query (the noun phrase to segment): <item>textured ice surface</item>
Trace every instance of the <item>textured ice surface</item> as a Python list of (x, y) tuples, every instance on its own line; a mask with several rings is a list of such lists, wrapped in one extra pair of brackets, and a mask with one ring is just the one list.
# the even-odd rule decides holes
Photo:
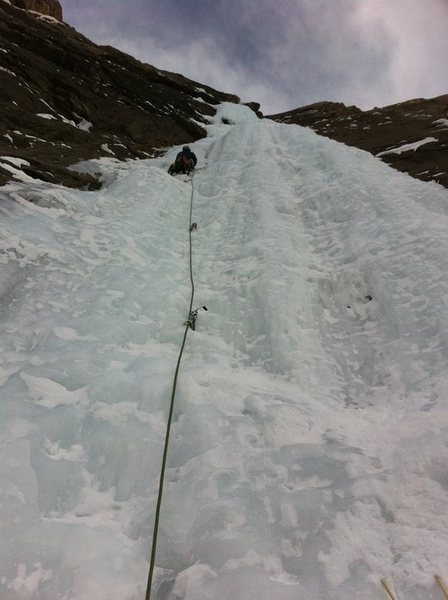
[[(445, 189), (397, 173), (367, 154), (320, 137), (305, 128), (258, 120), (247, 107), (221, 106), (206, 138), (194, 145), (201, 169), (196, 173), (193, 218), (199, 225), (193, 240), (197, 303), (209, 306), (189, 336), (179, 382), (160, 531), (154, 599), (161, 600), (239, 600), (255, 597), (259, 600), (381, 600), (380, 578), (390, 578), (401, 599), (441, 599), (433, 583), (433, 573), (446, 574), (448, 550), (447, 397), (448, 385), (448, 195)], [(96, 192), (76, 192), (33, 181), (8, 185), (0, 190), (0, 518), (0, 596), (2, 600), (140, 600), (144, 595), (164, 431), (173, 375), (189, 301), (188, 240), (190, 185), (165, 173), (177, 148), (160, 160), (121, 163), (110, 158), (78, 167), (103, 172), (104, 188)]]

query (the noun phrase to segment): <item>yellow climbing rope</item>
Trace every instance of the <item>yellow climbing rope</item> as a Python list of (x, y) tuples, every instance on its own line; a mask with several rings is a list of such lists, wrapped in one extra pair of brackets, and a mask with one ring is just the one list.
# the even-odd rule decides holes
[(387, 594), (390, 599), (391, 600), (397, 600), (395, 596), (392, 592), (386, 580), (382, 578), (381, 583)]
[(435, 579), (443, 594), (446, 600), (448, 600), (448, 590), (444, 582), (440, 576), (436, 575), (435, 574)]

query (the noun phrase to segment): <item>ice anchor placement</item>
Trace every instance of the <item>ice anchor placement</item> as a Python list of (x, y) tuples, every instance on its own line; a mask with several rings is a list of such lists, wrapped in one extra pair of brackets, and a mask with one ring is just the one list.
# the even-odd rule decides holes
[(198, 314), (200, 310), (208, 311), (207, 306), (203, 305), (192, 311), (191, 312), (189, 317), (187, 321), (183, 322), (185, 323), (183, 324), (188, 326), (193, 330), (195, 330), (196, 326), (196, 321)]

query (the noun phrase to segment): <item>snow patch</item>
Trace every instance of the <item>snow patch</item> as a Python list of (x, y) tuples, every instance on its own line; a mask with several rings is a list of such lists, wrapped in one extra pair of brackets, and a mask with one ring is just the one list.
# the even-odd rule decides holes
[(85, 119), (83, 119), (78, 123), (76, 124), (77, 128), (83, 131), (89, 132), (93, 125), (91, 122)]
[(34, 13), (37, 18), (42, 21), (52, 24), (61, 25), (65, 25), (64, 23), (53, 17), (49, 15), (44, 15), (40, 13), (38, 13), (34, 11), (28, 11)]
[(61, 447), (59, 442), (52, 443), (47, 437), (42, 445), (46, 456), (52, 460), (58, 461), (61, 460), (65, 460), (69, 462), (85, 462), (86, 458), (85, 451), (82, 445), (76, 444), (67, 449)]
[(25, 165), (26, 166), (30, 166), (29, 162), (23, 159), (17, 157), (7, 156), (0, 156), (0, 161), (5, 160), (14, 165), (20, 168)]
[(401, 146), (384, 151), (377, 154), (376, 157), (379, 157), (392, 154), (400, 154), (404, 152), (415, 150), (424, 145), (429, 143), (439, 141), (435, 138), (431, 137), (428, 137), (424, 139), (413, 143), (405, 144)]
[(105, 143), (101, 145), (101, 148), (106, 152), (110, 154), (115, 156), (115, 154), (109, 147), (107, 143)]
[(96, 337), (89, 335), (85, 336), (81, 335), (75, 330), (71, 328), (67, 327), (55, 327), (53, 330), (55, 335), (59, 338), (70, 341), (97, 341)]
[(27, 384), (29, 394), (33, 402), (46, 408), (55, 408), (59, 406), (66, 405), (72, 406), (78, 404), (84, 404), (88, 403), (87, 391), (85, 387), (71, 392), (67, 388), (53, 380), (43, 377), (37, 377), (22, 371), (20, 375), (21, 379)]
[(37, 116), (44, 119), (49, 120), (57, 120), (57, 119), (54, 115), (46, 113), (37, 113)]
[(442, 118), (435, 121), (434, 120), (434, 124), (437, 124), (439, 126), (448, 127), (448, 119), (447, 119)]
[(39, 589), (43, 583), (51, 581), (53, 574), (53, 570), (43, 568), (42, 563), (35, 563), (32, 570), (28, 571), (26, 564), (20, 563), (17, 568), (17, 576), (11, 581), (7, 581), (7, 588), (18, 595), (17, 598), (30, 599), (37, 597), (34, 595), (39, 594)]
[[(21, 169), (16, 167), (9, 164), (11, 162), (9, 157), (3, 159), (9, 162), (0, 162), (0, 166), (5, 170), (9, 172), (18, 180), (24, 182), (34, 182), (35, 180), (31, 177), (24, 173)], [(29, 164), (26, 160), (21, 164)]]
[(0, 71), (5, 72), (10, 75), (16, 77), (17, 75), (15, 73), (8, 69), (4, 67), (0, 66)]

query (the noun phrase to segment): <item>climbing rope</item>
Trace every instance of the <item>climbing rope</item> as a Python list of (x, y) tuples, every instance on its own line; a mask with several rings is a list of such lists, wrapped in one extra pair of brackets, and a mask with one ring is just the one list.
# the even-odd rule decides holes
[(191, 288), (191, 292), (188, 319), (184, 322), (185, 328), (176, 366), (173, 383), (166, 431), (164, 448), (161, 466), (157, 500), (154, 523), (150, 561), (145, 600), (150, 600), (157, 547), (158, 532), (166, 466), (169, 443), (178, 376), (181, 362), (189, 329), (195, 330), (196, 320), (200, 309), (208, 310), (205, 306), (193, 310), (193, 303), (195, 290), (193, 272), (192, 243), (192, 232), (197, 229), (197, 224), (192, 222), (192, 218), (194, 194), (195, 193), (193, 177), (190, 179), (191, 185), (190, 211), (189, 218), (189, 264)]
[(435, 574), (435, 579), (443, 594), (446, 600), (448, 600), (448, 589), (445, 584), (443, 580), (440, 576), (436, 575)]
[(381, 583), (384, 589), (390, 600), (396, 600), (395, 596), (389, 586), (388, 582), (384, 579), (383, 580), (382, 578)]
[[(434, 578), (442, 593), (445, 599), (448, 600), (448, 589), (445, 584), (443, 580), (440, 576), (436, 575), (435, 574)], [(396, 597), (392, 591), (386, 579), (381, 579), (381, 583), (387, 595), (390, 600), (396, 600)]]

